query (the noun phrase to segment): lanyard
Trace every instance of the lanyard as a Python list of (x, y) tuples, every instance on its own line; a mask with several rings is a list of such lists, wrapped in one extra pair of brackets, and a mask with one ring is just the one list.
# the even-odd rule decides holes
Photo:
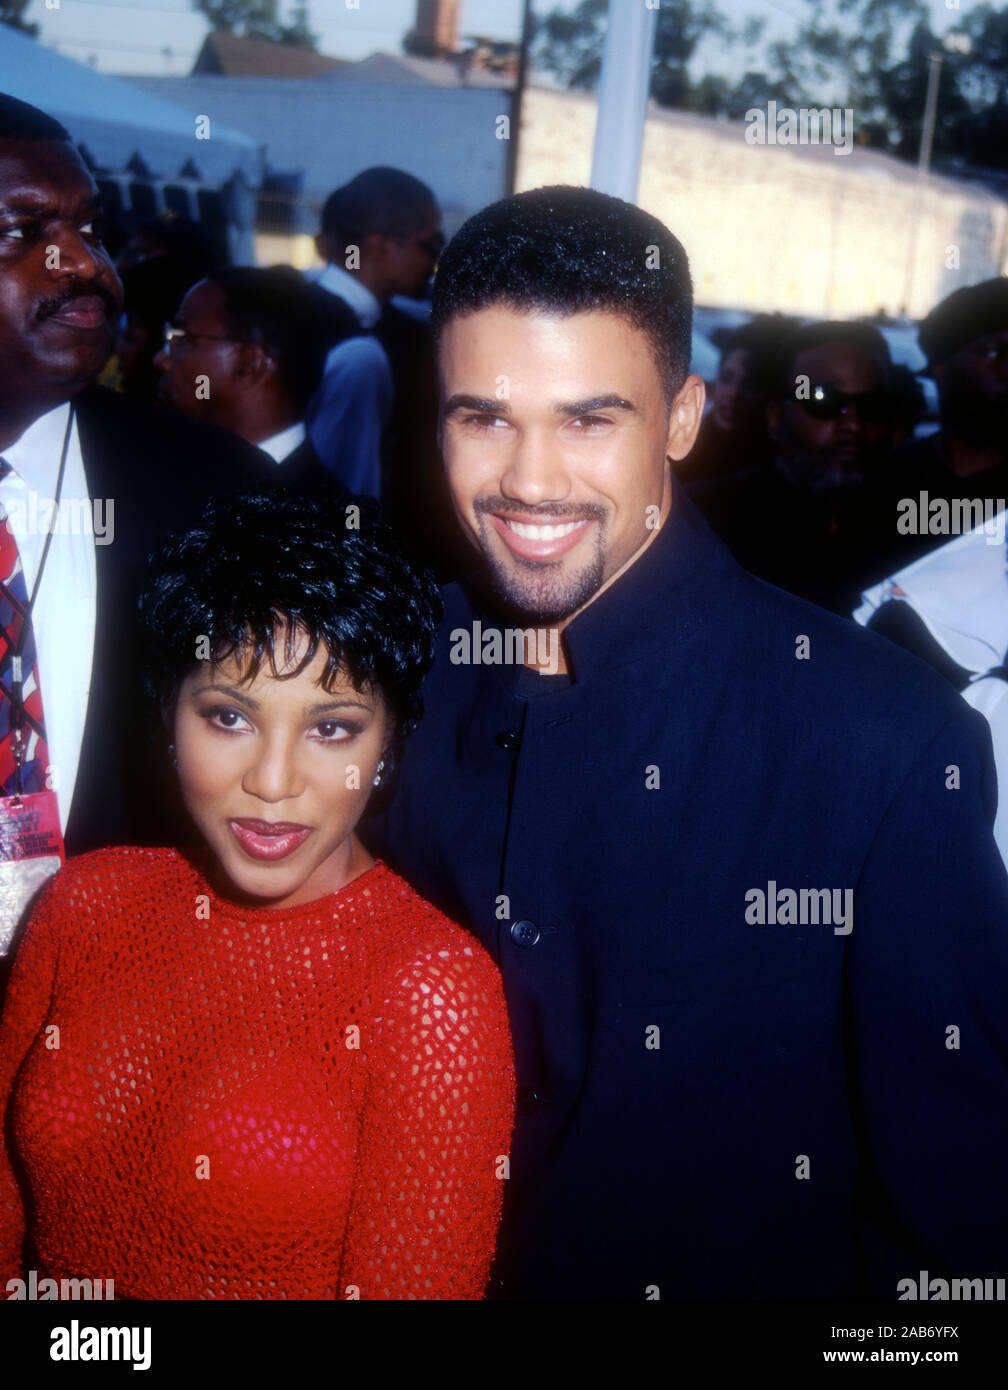
[(11, 708), (10, 725), (12, 733), (15, 770), (15, 797), (20, 798), (23, 792), (23, 765), (25, 748), (24, 737), (25, 711), (23, 692), (22, 658), (54, 531), (58, 519), (62, 485), (75, 415), (74, 407), (71, 402), (61, 451), (52, 516), (19, 636), (12, 653)]

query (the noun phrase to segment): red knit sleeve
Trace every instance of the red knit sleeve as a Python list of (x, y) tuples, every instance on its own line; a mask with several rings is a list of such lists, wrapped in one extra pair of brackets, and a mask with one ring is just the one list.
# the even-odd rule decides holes
[(367, 1091), (363, 1108), (354, 1191), (341, 1264), (340, 1296), (367, 1299), (480, 1299), (486, 1286), (497, 1233), (513, 1116), (514, 1075), (509, 1031), (499, 974), (484, 950), (457, 933), (397, 970), (369, 1028), (366, 1047)]
[(20, 1066), (46, 1021), (55, 982), (58, 958), (61, 886), (58, 880), (46, 887), (26, 929), (15, 957), (9, 980), (0, 1032), (0, 1290), (5, 1290), (8, 1279), (22, 1276), (25, 1217), (20, 1187), (10, 1161), (6, 1145), (9, 1129), (8, 1112), (12, 1089)]

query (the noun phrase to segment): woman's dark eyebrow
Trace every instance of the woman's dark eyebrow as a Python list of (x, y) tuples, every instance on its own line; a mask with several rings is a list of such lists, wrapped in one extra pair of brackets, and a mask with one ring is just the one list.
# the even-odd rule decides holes
[[(371, 714), (371, 706), (353, 699), (346, 699), (314, 704), (305, 708), (303, 712), (305, 717), (317, 717), (349, 709), (357, 709)], [(255, 713), (261, 708), (259, 702), (235, 688), (219, 684), (209, 684), (200, 688), (194, 693), (201, 694), (211, 692), (223, 695)]]
[(306, 717), (316, 717), (346, 709), (356, 709), (366, 713), (371, 713), (371, 707), (362, 702), (349, 699), (334, 701), (323, 704), (317, 704), (306, 708), (304, 712)]
[(195, 693), (200, 694), (211, 692), (217, 693), (225, 696), (253, 711), (258, 711), (260, 707), (259, 702), (235, 688), (217, 684), (209, 684), (198, 689)]

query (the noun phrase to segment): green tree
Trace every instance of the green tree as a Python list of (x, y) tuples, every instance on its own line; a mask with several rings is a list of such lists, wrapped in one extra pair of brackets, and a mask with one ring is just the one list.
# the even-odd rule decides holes
[(24, 15), (30, 0), (0, 0), (0, 22), (31, 37), (35, 37), (38, 32), (38, 24), (25, 22)]
[(251, 38), (262, 39), (315, 50), (317, 41), (316, 36), (310, 31), (307, 0), (294, 3), (289, 23), (282, 22), (279, 15), (278, 0), (193, 0), (195, 9), (206, 17), (214, 29)]
[[(963, 16), (962, 30), (970, 43), (969, 53), (951, 59), (952, 74), (963, 100), (964, 110), (952, 112), (951, 118), (959, 151), (963, 158), (979, 165), (1002, 170), (1008, 169), (1008, 11), (982, 3)], [(943, 108), (940, 93), (939, 104), (940, 119), (947, 107)]]
[[(660, 105), (690, 107), (694, 104), (694, 84), (688, 72), (688, 65), (702, 39), (708, 35), (728, 36), (729, 31), (723, 16), (715, 8), (695, 6), (691, 0), (663, 0), (657, 19), (651, 73), (651, 95)], [(539, 20), (533, 48), (534, 61), (572, 88), (593, 88), (599, 76), (608, 14), (608, 0), (583, 0), (573, 11), (553, 10)], [(701, 109), (709, 109), (713, 92), (708, 85), (697, 97)]]

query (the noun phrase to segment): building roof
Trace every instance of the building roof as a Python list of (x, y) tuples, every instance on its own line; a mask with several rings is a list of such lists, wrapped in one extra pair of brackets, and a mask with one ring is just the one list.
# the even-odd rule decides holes
[(361, 60), (342, 64), (338, 70), (325, 74), (323, 80), (337, 82), (357, 81), (403, 85), (419, 85), (445, 87), (469, 86), (511, 90), (515, 84), (513, 76), (481, 69), (468, 65), (465, 54), (460, 54), (456, 60), (420, 57), (411, 55), (377, 52)]
[(97, 173), (145, 172), (150, 178), (190, 177), (208, 183), (224, 183), (239, 171), (251, 187), (262, 182), (263, 164), (260, 141), (222, 122), (214, 121), (211, 139), (197, 139), (193, 113), (169, 100), (68, 58), (5, 25), (0, 25), (0, 90), (33, 104), (42, 103), (43, 109), (66, 127)]
[(314, 78), (344, 66), (343, 60), (329, 57), (288, 44), (239, 36), (220, 31), (214, 31), (208, 34), (192, 69), (193, 75), (264, 76), (295, 78)]

